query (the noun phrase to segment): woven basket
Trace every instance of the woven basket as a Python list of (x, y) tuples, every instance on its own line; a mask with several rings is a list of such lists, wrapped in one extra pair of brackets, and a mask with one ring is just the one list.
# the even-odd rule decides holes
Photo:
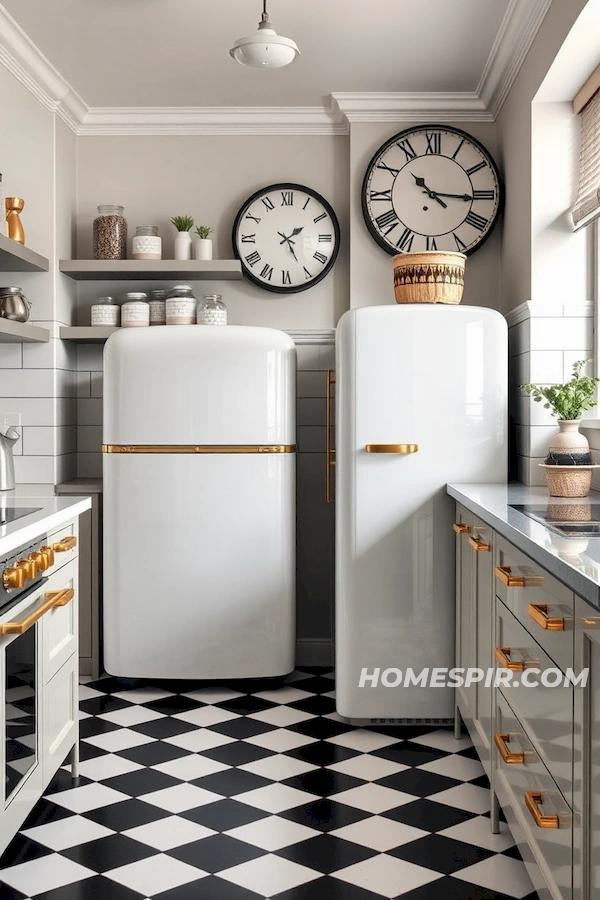
[(426, 251), (418, 253), (404, 253), (396, 255), (393, 259), (394, 283), (395, 300), (399, 304), (429, 303), (457, 304), (461, 301), (464, 289), (464, 275), (466, 256), (457, 252)]
[(540, 464), (545, 468), (547, 484), (550, 495), (556, 497), (586, 497), (591, 489), (592, 466), (546, 466)]

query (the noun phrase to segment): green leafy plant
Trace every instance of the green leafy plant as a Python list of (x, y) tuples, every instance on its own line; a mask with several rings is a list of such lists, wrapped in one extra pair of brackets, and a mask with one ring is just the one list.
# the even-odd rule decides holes
[(600, 378), (586, 376), (581, 374), (583, 367), (593, 360), (585, 359), (576, 362), (573, 366), (573, 374), (571, 380), (565, 383), (545, 386), (527, 383), (520, 386), (522, 391), (533, 397), (535, 402), (544, 402), (544, 409), (551, 409), (551, 414), (561, 420), (579, 420), (583, 413), (595, 405), (594, 395)]
[(180, 216), (175, 216), (171, 218), (171, 222), (179, 232), (183, 232), (188, 231), (194, 226), (194, 220), (192, 216), (186, 215)]
[(195, 230), (197, 234), (200, 239), (208, 239), (211, 233), (213, 233), (213, 229), (208, 226), (200, 225), (202, 226), (197, 226)]

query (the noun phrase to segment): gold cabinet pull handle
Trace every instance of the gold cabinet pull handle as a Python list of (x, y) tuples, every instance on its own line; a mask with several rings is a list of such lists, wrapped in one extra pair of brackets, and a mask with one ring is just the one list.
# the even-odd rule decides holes
[(370, 443), (365, 446), (366, 453), (391, 454), (412, 454), (417, 453), (419, 449), (419, 445), (414, 443), (384, 444), (372, 444)]
[(502, 583), (508, 587), (515, 587), (520, 588), (525, 586), (525, 580), (523, 576), (515, 576), (511, 574), (511, 566), (496, 566), (495, 573), (496, 578)]
[(328, 368), (327, 373), (326, 404), (326, 503), (332, 503), (332, 480), (333, 468), (335, 465), (335, 450), (332, 445), (332, 421), (333, 399), (332, 394), (335, 383), (335, 371)]
[(74, 589), (69, 588), (63, 590), (48, 592), (44, 595), (44, 602), (38, 607), (28, 616), (19, 622), (11, 622), (0, 625), (0, 635), (22, 635), (31, 627), (47, 612), (53, 608), (67, 605), (74, 598), (75, 594)]
[(519, 672), (524, 671), (525, 666), (523, 662), (512, 661), (510, 658), (510, 653), (511, 651), (509, 647), (495, 647), (494, 654), (496, 659), (502, 667), (511, 670), (509, 671)]
[(458, 534), (470, 534), (470, 526), (466, 524), (460, 523), (454, 523), (452, 527), (454, 531)]
[(60, 541), (53, 544), (53, 550), (59, 553), (68, 551), (74, 548), (77, 544), (77, 538), (73, 535), (65, 537)]
[(486, 552), (491, 551), (491, 545), (483, 541), (479, 538), (476, 538), (472, 536), (469, 536), (468, 541), (470, 547), (477, 551), (482, 552)]
[(525, 760), (523, 752), (511, 752), (506, 745), (510, 742), (510, 735), (507, 733), (496, 733), (494, 737), (494, 741), (502, 759), (505, 764), (524, 764)]
[(529, 604), (528, 609), (528, 614), (542, 629), (552, 631), (565, 631), (565, 619), (562, 617), (552, 617), (548, 616), (548, 604)]
[(539, 808), (543, 802), (541, 792), (529, 791), (524, 793), (524, 797), (527, 808), (531, 815), (537, 827), (551, 829), (559, 829), (559, 819), (558, 815), (544, 815)]
[(55, 561), (54, 551), (51, 547), (47, 546), (41, 547), (39, 552), (43, 555), (45, 563), (45, 568), (49, 568), (53, 566)]

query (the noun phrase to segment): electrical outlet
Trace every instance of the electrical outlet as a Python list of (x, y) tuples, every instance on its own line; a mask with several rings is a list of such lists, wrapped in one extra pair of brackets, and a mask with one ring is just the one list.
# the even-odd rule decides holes
[(8, 428), (13, 427), (21, 427), (21, 413), (10, 413), (8, 414), (0, 413), (0, 420), (2, 423), (4, 433)]

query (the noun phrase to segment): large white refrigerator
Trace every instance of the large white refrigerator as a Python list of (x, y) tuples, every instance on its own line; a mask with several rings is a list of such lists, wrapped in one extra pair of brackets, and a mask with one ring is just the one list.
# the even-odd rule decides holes
[(104, 665), (109, 674), (130, 678), (219, 679), (281, 676), (293, 670), (295, 643), (295, 345), (287, 334), (273, 329), (249, 327), (174, 326), (120, 330), (108, 339), (104, 353), (103, 473), (104, 477)]
[[(406, 669), (451, 668), (455, 662), (453, 501), (445, 494), (447, 482), (506, 482), (507, 466), (507, 327), (503, 316), (492, 310), (467, 306), (392, 305), (354, 309), (344, 314), (337, 328), (336, 393), (336, 611), (335, 643), (337, 712), (352, 721), (387, 721), (450, 720), (455, 712), (452, 687), (393, 686), (400, 676), (387, 670), (400, 670), (404, 686)], [(364, 668), (369, 676), (380, 670), (376, 687), (372, 678), (360, 684)]]

